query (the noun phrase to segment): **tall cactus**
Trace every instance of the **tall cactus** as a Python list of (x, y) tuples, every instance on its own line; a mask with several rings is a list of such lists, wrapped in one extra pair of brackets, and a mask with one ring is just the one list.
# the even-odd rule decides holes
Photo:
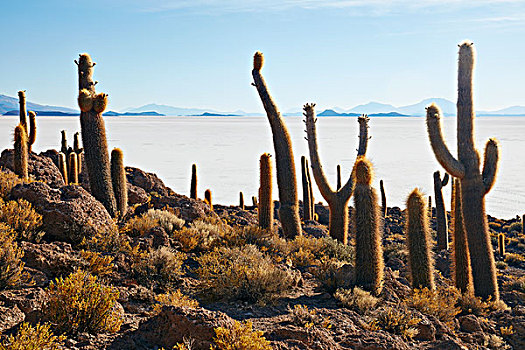
[(36, 140), (36, 113), (32, 111), (29, 111), (29, 127), (28, 148), (28, 152), (31, 153), (32, 151), (32, 147)]
[(311, 220), (319, 220), (316, 218), (315, 207), (315, 200), (313, 192), (313, 182), (311, 178), (309, 165), (308, 164), (308, 160), (306, 160), (306, 172), (308, 183), (309, 190), (310, 196), (309, 194), (311, 204), (310, 209), (311, 210), (310, 217), (311, 215)]
[(485, 146), (483, 170), (480, 172), (480, 157), (475, 147), (473, 130), (474, 124), (473, 91), (473, 74), (475, 53), (472, 42), (465, 41), (459, 47), (457, 121), (458, 159), (454, 158), (445, 144), (440, 125), (441, 111), (434, 103), (427, 108), (427, 127), (431, 145), (437, 159), (447, 172), (461, 181), (461, 189), (463, 222), (467, 235), (471, 259), (475, 295), (486, 299), (490, 297), (494, 300), (499, 300), (499, 295), (496, 274), (496, 269), (485, 210), (485, 196), (493, 187), (496, 177), (499, 156), (498, 145), (496, 139), (490, 139)]
[(256, 52), (254, 56), (252, 75), (254, 80), (253, 84), (256, 88), (266, 112), (272, 131), (274, 147), (276, 156), (277, 178), (280, 205), (279, 210), (279, 215), (284, 235), (290, 239), (301, 234), (301, 227), (299, 211), (296, 174), (291, 139), (287, 128), (277, 106), (270, 95), (264, 79), (261, 74), (264, 58), (261, 52)]
[(359, 146), (357, 152), (358, 152), (358, 156), (365, 156), (366, 154), (367, 149), (368, 141), (370, 138), (368, 135), (368, 131), (369, 125), (368, 127), (369, 117), (366, 115), (361, 115), (358, 119), (359, 127), (360, 131), (359, 136)]
[(464, 229), (462, 212), (461, 207), (461, 194), (460, 183), (458, 179), (454, 179), (452, 185), (452, 193), (453, 203), (452, 207), (453, 231), (453, 265), (453, 278), (455, 285), (455, 287), (463, 293), (471, 292), (472, 287), (472, 274), (469, 251), (466, 233)]
[(264, 229), (273, 229), (273, 222), (274, 210), (272, 196), (272, 168), (270, 154), (265, 153), (260, 156), (260, 178), (259, 199), (258, 216), (259, 226)]
[(111, 173), (112, 183), (118, 211), (121, 217), (125, 216), (127, 210), (128, 200), (127, 185), (127, 181), (123, 158), (123, 154), (122, 150), (118, 148), (114, 148), (111, 153)]
[(380, 184), (381, 200), (382, 205), (381, 207), (381, 211), (384, 218), (386, 218), (388, 213), (386, 212), (388, 211), (386, 197), (383, 180), (380, 180)]
[(69, 184), (78, 184), (78, 164), (77, 157), (76, 153), (72, 152), (69, 155), (69, 169), (68, 176)]
[(27, 139), (26, 130), (22, 124), (22, 122), (15, 127), (14, 134), (14, 173), (24, 180), (28, 180), (28, 162)]
[(212, 194), (211, 190), (209, 189), (208, 188), (205, 192), (204, 201), (209, 205), (210, 209), (211, 210), (213, 211)]
[(356, 239), (356, 261), (355, 268), (356, 284), (375, 294), (380, 294), (382, 288), (384, 264), (381, 237), (381, 233), (382, 219), (376, 191), (371, 185), (373, 174), (373, 168), (371, 163), (364, 157), (359, 157), (354, 167), (353, 171), (356, 183), (354, 191), (354, 204), (355, 210), (352, 215), (355, 225)]
[(21, 126), (25, 129), (26, 135), (28, 130), (27, 125), (27, 116), (26, 101), (25, 90), (21, 90), (23, 91), (18, 91), (19, 103), (19, 122)]
[(352, 174), (349, 178), (344, 186), (338, 191), (334, 191), (329, 184), (322, 168), (318, 151), (316, 128), (315, 104), (305, 104), (304, 111), (307, 136), (312, 169), (315, 181), (323, 197), (328, 203), (330, 211), (329, 228), (330, 236), (344, 244), (348, 244), (348, 203), (353, 192), (354, 184)]
[(340, 165), (337, 165), (336, 172), (337, 170), (337, 185), (336, 189), (339, 190), (342, 186), (341, 169)]
[[(96, 94), (95, 87), (96, 82), (93, 81), (93, 73), (95, 64), (89, 55), (85, 54), (80, 54), (78, 62), (75, 61), (78, 67), (79, 87), (79, 97), (78, 102), (81, 109), (80, 119), (82, 140), (85, 150), (85, 160), (88, 173), (91, 192), (94, 197), (101, 202), (112, 217), (116, 217), (117, 213), (117, 207), (112, 184), (110, 164), (106, 133), (104, 120), (102, 116), (103, 108), (107, 102), (107, 95), (103, 94)], [(93, 99), (92, 109), (86, 109), (85, 99)]]
[(61, 149), (60, 151), (65, 154), (67, 154), (68, 150), (68, 145), (66, 132), (65, 130), (61, 130)]
[(80, 136), (79, 132), (76, 132), (74, 135), (74, 152), (77, 154), (78, 168), (79, 175), (82, 171), (82, 154), (84, 149), (81, 147), (80, 146), (81, 142), (80, 141)]
[(302, 185), (303, 195), (303, 218), (305, 221), (312, 220), (312, 204), (310, 196), (310, 185), (307, 173), (308, 169), (308, 162), (305, 156), (301, 156), (301, 161)]
[(190, 189), (190, 198), (197, 200), (197, 168), (196, 164), (192, 164), (192, 171)]
[(59, 152), (58, 165), (60, 172), (66, 185), (69, 183), (68, 178), (68, 169), (66, 160), (66, 156), (63, 152)]
[(446, 172), (442, 180), (439, 171), (435, 171), (433, 177), (434, 175), (434, 187), (436, 210), (437, 232), (437, 245), (439, 250), (448, 250), (448, 238), (447, 217), (442, 192), (442, 188), (448, 184), (449, 176)]
[(245, 209), (245, 205), (243, 192), (241, 192), (243, 191), (239, 192), (239, 208), (240, 206), (241, 210), (244, 210)]
[(407, 200), (407, 210), (406, 227), (409, 264), (412, 286), (415, 289), (427, 288), (433, 290), (434, 288), (433, 265), (433, 260), (431, 254), (431, 241), (429, 229), (429, 225), (425, 201), (421, 192), (417, 188), (412, 191)]

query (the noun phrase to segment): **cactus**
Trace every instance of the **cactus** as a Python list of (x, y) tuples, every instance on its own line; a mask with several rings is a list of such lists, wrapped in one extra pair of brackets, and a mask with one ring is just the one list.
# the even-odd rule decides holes
[(26, 130), (22, 124), (22, 122), (15, 127), (14, 134), (14, 173), (24, 180), (28, 180), (28, 162), (27, 139)]
[(245, 210), (245, 206), (243, 192), (241, 192), (243, 191), (239, 192), (239, 206), (241, 210)]
[(213, 212), (212, 195), (210, 188), (209, 190), (208, 188), (205, 192), (204, 200), (209, 206), (211, 211), (212, 210)]
[(72, 152), (69, 155), (69, 168), (68, 176), (69, 184), (78, 184), (78, 164), (77, 157), (76, 153)]
[(32, 147), (36, 140), (36, 113), (32, 111), (29, 111), (29, 127), (28, 148), (28, 153), (32, 153)]
[(291, 140), (290, 135), (282, 117), (275, 103), (269, 93), (264, 79), (261, 73), (264, 60), (262, 53), (256, 52), (254, 56), (252, 75), (254, 80), (253, 84), (256, 88), (266, 112), (272, 130), (274, 146), (276, 156), (277, 178), (280, 205), (279, 208), (279, 215), (284, 235), (290, 239), (301, 234), (301, 227), (299, 211), (296, 174)]
[(434, 173), (434, 185), (435, 201), (436, 211), (437, 233), (437, 244), (438, 250), (448, 250), (448, 238), (447, 217), (442, 192), (442, 188), (448, 184), (449, 178), (448, 172), (444, 174), (443, 180), (441, 179), (439, 170)]
[(522, 235), (525, 235), (525, 213), (522, 217)]
[(336, 239), (344, 244), (348, 243), (348, 203), (353, 192), (354, 184), (352, 174), (344, 185), (339, 191), (334, 191), (331, 187), (323, 171), (319, 156), (317, 142), (316, 128), (315, 124), (317, 120), (315, 116), (314, 104), (305, 104), (304, 110), (307, 138), (308, 143), (312, 169), (315, 181), (323, 197), (328, 203), (330, 211), (329, 231), (332, 238)]
[[(103, 104), (100, 100), (96, 111), (93, 103), (93, 108), (85, 111), (81, 111), (80, 118), (82, 142), (85, 149), (85, 159), (92, 195), (101, 202), (112, 217), (116, 217), (117, 213), (117, 205), (113, 189), (107, 140), (104, 120), (102, 116), (103, 110), (99, 107)], [(97, 96), (95, 90), (96, 82), (93, 81), (93, 73), (95, 65), (88, 54), (80, 54), (78, 62), (75, 61), (78, 67), (79, 85), (79, 99), (86, 89), (93, 96)], [(107, 102), (106, 95), (103, 100)]]
[(309, 190), (310, 196), (309, 194), (311, 206), (310, 207), (311, 213), (310, 215), (312, 219), (313, 220), (317, 221), (316, 217), (315, 208), (315, 202), (313, 192), (312, 182), (310, 174), (310, 169), (308, 165), (308, 160), (306, 160), (306, 172)]
[(190, 198), (197, 200), (197, 169), (196, 164), (192, 164), (192, 171), (190, 189)]
[(74, 151), (77, 155), (78, 167), (78, 169), (79, 175), (82, 171), (82, 154), (84, 149), (80, 147), (80, 136), (79, 132), (76, 132), (74, 135)]
[(265, 153), (260, 156), (260, 180), (259, 197), (258, 218), (259, 226), (264, 229), (273, 229), (273, 216), (274, 212), (272, 196), (272, 168), (270, 154)]
[(79, 91), (78, 101), (79, 107), (82, 113), (83, 112), (89, 112), (93, 107), (93, 94), (87, 89), (83, 89)]
[(68, 169), (66, 160), (66, 156), (63, 152), (59, 152), (58, 165), (60, 172), (61, 173), (64, 180), (64, 182), (67, 186), (68, 182)]
[(111, 153), (111, 176), (115, 199), (116, 201), (117, 209), (121, 217), (125, 216), (127, 210), (128, 200), (127, 185), (127, 181), (125, 169), (123, 159), (123, 154), (122, 150), (118, 148), (114, 148)]
[(354, 221), (356, 248), (356, 257), (355, 270), (356, 284), (375, 294), (380, 294), (382, 288), (384, 267), (381, 236), (382, 219), (376, 191), (371, 185), (373, 174), (373, 168), (371, 163), (364, 157), (359, 157), (354, 167), (353, 171), (356, 183), (354, 191), (354, 204), (355, 210), (352, 215)]
[(252, 196), (252, 204), (254, 208), (257, 208), (258, 206), (257, 198), (256, 196)]
[(432, 197), (430, 196), (428, 196), (428, 206), (429, 218), (432, 218), (433, 217), (432, 202)]
[(472, 287), (472, 275), (469, 251), (466, 234), (463, 224), (463, 220), (461, 206), (461, 193), (459, 179), (454, 179), (452, 185), (452, 193), (453, 203), (452, 207), (453, 231), (453, 267), (453, 278), (455, 283), (455, 287), (463, 293), (471, 291)]
[(26, 134), (27, 135), (28, 128), (27, 127), (27, 116), (26, 101), (25, 90), (21, 91), (18, 91), (19, 103), (19, 122), (22, 127), (23, 127)]
[(504, 258), (505, 256), (505, 237), (504, 233), (499, 233), (498, 238), (498, 252), (500, 257)]
[(381, 199), (382, 207), (381, 205), (381, 210), (383, 218), (386, 218), (388, 213), (387, 212), (388, 210), (386, 200), (386, 195), (385, 193), (383, 180), (380, 180), (380, 185)]
[(360, 131), (359, 136), (359, 146), (357, 152), (358, 157), (361, 156), (365, 156), (366, 154), (367, 149), (368, 141), (371, 137), (368, 136), (368, 131), (369, 125), (368, 127), (369, 117), (366, 115), (361, 115), (358, 119), (359, 127)]
[(61, 132), (61, 148), (60, 152), (67, 154), (68, 150), (68, 146), (66, 132), (67, 131), (63, 130)]
[(301, 161), (302, 185), (303, 193), (303, 218), (306, 222), (306, 220), (312, 220), (312, 204), (310, 196), (311, 191), (310, 190), (310, 184), (307, 172), (308, 172), (308, 162), (305, 156), (301, 156)]
[(336, 172), (337, 170), (337, 191), (339, 191), (342, 185), (341, 180), (341, 169), (340, 165), (337, 165)]
[(458, 159), (454, 158), (445, 144), (440, 125), (441, 111), (434, 103), (427, 108), (427, 125), (430, 142), (436, 158), (446, 171), (461, 181), (461, 191), (463, 220), (470, 252), (475, 295), (486, 299), (490, 297), (494, 302), (499, 299), (499, 294), (496, 275), (496, 269), (485, 210), (485, 195), (490, 191), (494, 184), (496, 176), (499, 156), (498, 145), (496, 139), (490, 139), (485, 146), (483, 169), (480, 173), (480, 157), (474, 145), (473, 125), (475, 116), (473, 106), (473, 73), (475, 52), (472, 42), (467, 41), (460, 44), (458, 71), (457, 131), (458, 151)]
[(433, 262), (431, 254), (431, 239), (429, 229), (429, 225), (425, 202), (422, 194), (417, 188), (412, 191), (407, 200), (407, 209), (406, 228), (409, 266), (411, 275), (412, 288), (417, 289), (427, 288), (431, 290), (434, 290)]

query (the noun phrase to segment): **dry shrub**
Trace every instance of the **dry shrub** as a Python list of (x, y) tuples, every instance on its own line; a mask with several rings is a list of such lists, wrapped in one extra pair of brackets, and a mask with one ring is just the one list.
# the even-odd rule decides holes
[(369, 324), (370, 330), (379, 330), (381, 329), (391, 333), (403, 336), (406, 339), (412, 338), (419, 333), (415, 327), (421, 320), (413, 315), (413, 314), (404, 304), (397, 304), (399, 305), (386, 307), (379, 311), (373, 320)]
[(310, 309), (305, 305), (295, 305), (294, 308), (287, 307), (290, 318), (291, 323), (295, 325), (300, 327), (311, 328), (315, 326), (319, 326), (325, 328), (331, 328), (332, 326), (329, 317), (323, 317), (318, 314), (316, 309)]
[(216, 221), (196, 220), (188, 227), (184, 227), (182, 230), (173, 232), (172, 237), (180, 244), (181, 250), (185, 252), (196, 251), (207, 251), (224, 244), (226, 239), (232, 236), (232, 228), (220, 221)]
[(235, 321), (232, 328), (227, 328), (219, 327), (214, 329), (215, 333), (214, 344), (210, 349), (219, 350), (271, 350), (272, 348), (267, 340), (263, 336), (263, 332), (254, 330), (253, 331), (252, 322), (248, 321), (244, 323), (240, 323), (239, 321)]
[(507, 253), (505, 256), (505, 261), (508, 265), (516, 267), (519, 267), (524, 261), (525, 263), (525, 257), (521, 256), (523, 255), (512, 253)]
[(23, 256), (23, 251), (18, 245), (15, 239), (16, 235), (12, 228), (0, 222), (0, 290), (10, 287), (14, 287), (30, 280), (29, 275), (23, 271), (24, 269), (24, 263), (20, 260)]
[(130, 253), (132, 249), (130, 248), (129, 238), (124, 235), (120, 235), (117, 227), (114, 225), (107, 231), (96, 231), (95, 234), (88, 238), (84, 237), (79, 245), (80, 247), (93, 252), (109, 253), (113, 253), (120, 252)]
[(508, 306), (501, 300), (493, 301), (489, 298), (489, 299), (485, 301), (479, 297), (475, 297), (473, 293), (465, 293), (459, 297), (458, 301), (458, 305), (461, 311), (461, 314), (473, 314), (478, 316), (487, 315), (489, 312), (499, 310), (509, 310)]
[(13, 173), (0, 170), (0, 198), (5, 199), (11, 194), (11, 192), (12, 188), (19, 184), (25, 183), (26, 182)]
[(272, 239), (276, 237), (275, 233), (274, 233), (269, 229), (263, 229), (257, 226), (246, 226), (242, 227), (238, 226), (232, 228), (231, 235), (227, 238), (229, 246), (235, 246), (254, 245), (258, 247), (268, 247)]
[(346, 288), (350, 287), (353, 277), (351, 270), (351, 265), (345, 263), (333, 258), (321, 258), (318, 264), (311, 269), (312, 273), (322, 288), (330, 293), (334, 293), (340, 288)]
[(44, 314), (48, 320), (52, 323), (55, 330), (61, 333), (74, 334), (85, 332), (95, 334), (107, 332), (117, 332), (120, 328), (122, 321), (121, 314), (117, 311), (116, 303), (119, 293), (115, 288), (101, 284), (96, 277), (86, 272), (80, 270), (71, 274), (65, 279), (61, 277), (50, 283), (46, 291), (46, 303), (44, 309)]
[(0, 350), (59, 350), (64, 349), (63, 344), (65, 337), (63, 336), (54, 336), (50, 329), (50, 325), (37, 323), (34, 327), (25, 321), (20, 327), (16, 335), (10, 335), (0, 346)]
[(160, 294), (155, 296), (155, 300), (158, 302), (154, 306), (154, 313), (159, 313), (163, 306), (171, 306), (182, 307), (195, 308), (199, 306), (198, 302), (192, 299), (185, 295), (179, 290), (169, 291), (164, 294)]
[(368, 292), (363, 290), (356, 286), (353, 290), (349, 289), (345, 289), (341, 288), (337, 290), (334, 296), (344, 307), (354, 310), (361, 314), (362, 314), (376, 307), (379, 301), (379, 299), (375, 297)]
[(175, 231), (177, 231), (183, 228), (186, 222), (173, 213), (169, 211), (165, 210), (154, 209), (150, 209), (145, 215), (154, 220), (170, 235)]
[(409, 298), (405, 301), (407, 305), (416, 309), (422, 313), (427, 315), (431, 315), (437, 317), (441, 321), (445, 323), (452, 328), (454, 327), (454, 320), (456, 315), (461, 312), (461, 308), (456, 307), (460, 294), (454, 287), (448, 287), (450, 288), (445, 288), (435, 291), (427, 288), (419, 289), (415, 289)]
[(86, 270), (92, 274), (96, 275), (100, 277), (107, 276), (113, 272), (114, 266), (112, 263), (114, 258), (108, 255), (102, 255), (102, 253), (83, 250), (80, 253), (83, 260), (86, 266)]
[(0, 198), (0, 222), (4, 222), (13, 228), (18, 234), (18, 238), (21, 239), (31, 241), (38, 241), (44, 235), (39, 229), (42, 224), (42, 216), (35, 211), (30, 203), (23, 199), (20, 199), (16, 201), (9, 201), (5, 202)]
[(159, 226), (158, 220), (148, 215), (148, 211), (140, 216), (134, 217), (128, 220), (124, 226), (122, 227), (120, 232), (132, 237), (138, 237), (143, 236), (149, 231), (153, 228)]
[(202, 282), (203, 294), (207, 300), (241, 300), (251, 302), (257, 302), (262, 304), (280, 295), (292, 286), (294, 279), (292, 272), (285, 268), (279, 269), (270, 258), (262, 253), (253, 244), (242, 247), (229, 248), (225, 247), (218, 248), (197, 258), (200, 267), (196, 271)]
[(146, 286), (156, 288), (160, 288), (164, 290), (168, 290), (176, 284), (182, 273), (182, 266), (186, 257), (183, 253), (175, 251), (167, 247), (161, 247), (157, 249), (150, 249), (147, 251), (141, 250), (135, 247), (131, 253), (132, 261), (132, 269), (138, 282)]

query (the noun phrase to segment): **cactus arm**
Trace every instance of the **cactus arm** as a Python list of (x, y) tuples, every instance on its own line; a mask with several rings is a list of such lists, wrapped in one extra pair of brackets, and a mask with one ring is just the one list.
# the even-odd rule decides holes
[(360, 129), (359, 138), (358, 156), (362, 156), (366, 155), (367, 147), (369, 138), (368, 135), (368, 127), (369, 118), (366, 114), (359, 117), (358, 116), (358, 121)]
[(96, 82), (93, 81), (93, 74), (94, 70), (93, 68), (97, 63), (92, 62), (91, 57), (87, 54), (79, 54), (79, 60), (74, 62), (78, 65), (79, 85), (79, 91), (86, 88), (90, 92), (94, 94), (95, 92), (95, 88)]
[(453, 157), (445, 143), (440, 124), (441, 112), (435, 104), (431, 104), (427, 109), (427, 114), (426, 118), (427, 128), (432, 149), (439, 163), (443, 166), (445, 170), (453, 176), (462, 179), (465, 175), (465, 169), (462, 163)]
[(498, 144), (496, 139), (490, 139), (487, 143), (485, 148), (484, 161), (483, 167), (482, 176), (484, 187), (484, 193), (487, 194), (492, 188), (495, 182), (497, 172), (498, 168), (499, 154)]
[(315, 124), (317, 120), (315, 116), (315, 109), (314, 111), (315, 104), (306, 104), (304, 107), (304, 112), (306, 128), (307, 138), (312, 170), (315, 180), (323, 197), (329, 202), (331, 202), (335, 193), (329, 184), (321, 164), (318, 150), (316, 129)]
[(441, 182), (441, 187), (445, 187), (448, 184), (449, 180), (449, 175), (450, 174), (446, 173), (445, 174), (442, 181)]

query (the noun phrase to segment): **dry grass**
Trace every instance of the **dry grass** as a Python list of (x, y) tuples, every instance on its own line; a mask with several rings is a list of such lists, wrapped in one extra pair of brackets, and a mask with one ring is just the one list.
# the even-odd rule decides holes
[(353, 290), (347, 289), (338, 289), (334, 296), (344, 307), (354, 310), (361, 314), (366, 313), (366, 312), (375, 308), (379, 302), (379, 299), (375, 297), (368, 292), (361, 289), (356, 286)]
[(15, 335), (10, 335), (5, 341), (0, 344), (0, 350), (59, 350), (64, 349), (63, 344), (65, 337), (63, 336), (56, 336), (51, 332), (49, 324), (43, 324), (37, 323), (34, 327), (25, 321), (20, 327), (18, 331)]

